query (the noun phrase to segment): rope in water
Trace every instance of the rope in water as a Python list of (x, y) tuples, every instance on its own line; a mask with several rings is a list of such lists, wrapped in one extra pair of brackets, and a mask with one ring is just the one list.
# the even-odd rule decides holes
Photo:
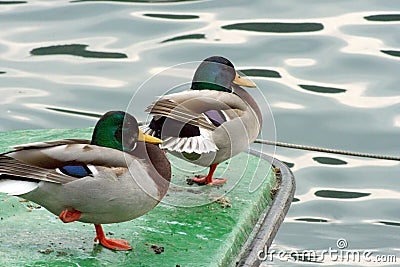
[[(300, 145), (294, 144), (275, 141), (272, 141), (260, 139), (257, 139), (253, 142), (268, 145), (272, 145), (282, 147), (290, 148), (294, 149), (305, 150), (335, 154), (339, 154), (343, 155), (361, 157), (368, 158), (372, 158), (386, 160), (400, 161), (400, 157), (399, 156), (377, 155), (378, 154), (365, 153), (350, 151), (331, 149), (319, 147)], [(138, 122), (139, 126), (146, 124), (145, 122)]]
[(379, 155), (375, 154), (357, 152), (340, 150), (332, 149), (317, 147), (301, 145), (273, 141), (258, 139), (256, 139), (255, 142), (256, 143), (264, 144), (296, 149), (313, 151), (344, 155), (360, 157), (369, 158), (388, 160), (400, 161), (400, 157), (396, 156)]

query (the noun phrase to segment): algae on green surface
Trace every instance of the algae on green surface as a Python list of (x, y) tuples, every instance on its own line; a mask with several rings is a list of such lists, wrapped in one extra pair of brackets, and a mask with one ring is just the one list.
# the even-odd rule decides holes
[[(259, 217), (270, 201), (270, 190), (275, 184), (275, 179), (269, 163), (252, 155), (243, 153), (217, 167), (216, 176), (229, 178), (227, 184), (221, 187), (186, 185), (186, 179), (199, 172), (207, 172), (206, 168), (195, 166), (170, 156), (173, 169), (172, 182), (169, 191), (161, 204), (147, 214), (132, 221), (117, 224), (103, 225), (106, 233), (109, 237), (124, 238), (130, 242), (135, 250), (126, 252), (117, 252), (106, 249), (92, 242), (95, 234), (93, 225), (76, 222), (64, 224), (54, 215), (30, 202), (21, 202), (19, 198), (0, 194), (0, 266), (184, 266), (225, 266), (234, 265), (234, 260), (246, 240)], [(9, 146), (23, 143), (64, 138), (90, 138), (92, 128), (77, 130), (40, 130), (0, 133), (0, 152), (10, 150)], [(258, 189), (253, 192), (254, 182), (259, 183)]]

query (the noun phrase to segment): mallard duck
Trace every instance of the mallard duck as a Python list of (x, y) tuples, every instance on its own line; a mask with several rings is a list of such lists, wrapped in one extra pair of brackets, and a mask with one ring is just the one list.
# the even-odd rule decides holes
[(226, 178), (213, 179), (214, 172), (218, 164), (247, 149), (250, 144), (254, 141), (260, 132), (262, 123), (262, 114), (256, 102), (241, 86), (252, 87), (256, 86), (253, 82), (239, 75), (230, 61), (224, 57), (214, 56), (204, 60), (195, 71), (190, 90), (165, 95), (153, 103), (145, 110), (153, 116), (150, 123), (143, 127), (143, 131), (148, 134), (162, 139), (164, 143), (159, 147), (167, 150), (174, 155), (198, 165), (210, 167), (208, 175), (197, 176), (192, 179), (194, 183), (219, 185), (226, 182)]
[(96, 240), (104, 247), (115, 250), (130, 250), (131, 247), (127, 241), (119, 239), (107, 239), (102, 228), (101, 224), (124, 222), (138, 217), (146, 213), (155, 207), (165, 195), (168, 188), (171, 175), (170, 165), (164, 153), (156, 144), (162, 143), (159, 139), (144, 134), (138, 128), (138, 124), (135, 118), (129, 114), (121, 111), (110, 111), (103, 115), (97, 123), (94, 129), (91, 140), (71, 139), (34, 143), (18, 146), (12, 151), (0, 155), (0, 191), (32, 201), (44, 207), (66, 223), (77, 221), (95, 224)]

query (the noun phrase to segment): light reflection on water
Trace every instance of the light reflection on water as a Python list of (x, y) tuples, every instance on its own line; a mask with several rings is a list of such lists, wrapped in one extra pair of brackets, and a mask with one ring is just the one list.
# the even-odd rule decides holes
[[(268, 4), (260, 0), (248, 5), (246, 0), (227, 4), (217, 1), (73, 1), (69, 2), (17, 1), (1, 1), (0, 62), (0, 131), (31, 128), (78, 128), (92, 126), (98, 114), (111, 109), (125, 109), (134, 91), (147, 79), (160, 70), (170, 66), (190, 61), (196, 61), (215, 54), (221, 54), (231, 59), (239, 69), (255, 81), (269, 102), (276, 122), (278, 141), (392, 155), (399, 155), (400, 115), (400, 96), (398, 89), (400, 78), (395, 71), (399, 69), (400, 43), (400, 15), (394, 1), (303, 1), (298, 3), (283, 1)], [(297, 179), (297, 195), (287, 217), (274, 242), (275, 248), (324, 249), (332, 245), (332, 241), (344, 236), (354, 248), (376, 249), (383, 253), (398, 253), (398, 239), (394, 238), (397, 234), (400, 221), (396, 207), (400, 198), (399, 163), (314, 153), (278, 148), (276, 156), (291, 165)], [(137, 116), (140, 121), (147, 118), (142, 109), (157, 96), (151, 91), (141, 95), (144, 107), (137, 107)], [(287, 262), (273, 262), (281, 266)]]

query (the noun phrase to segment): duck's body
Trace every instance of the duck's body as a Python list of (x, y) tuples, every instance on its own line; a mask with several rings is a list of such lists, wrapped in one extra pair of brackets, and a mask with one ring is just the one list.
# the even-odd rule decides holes
[(149, 125), (144, 128), (144, 132), (162, 139), (163, 143), (160, 148), (166, 149), (174, 155), (198, 165), (211, 167), (208, 176), (193, 179), (193, 181), (202, 184), (219, 184), (224, 183), (226, 179), (213, 180), (212, 177), (217, 165), (222, 162), (247, 149), (250, 144), (255, 140), (261, 130), (262, 118), (260, 110), (253, 98), (239, 85), (254, 87), (254, 83), (237, 76), (232, 64), (222, 57), (212, 57), (205, 60), (196, 71), (191, 90), (176, 93), (163, 96), (149, 107), (147, 111), (153, 115), (153, 119)]
[[(135, 131), (128, 126), (125, 130), (121, 124), (110, 133), (103, 134), (97, 124), (92, 141), (72, 139), (30, 144), (16, 147), (16, 150), (0, 155), (0, 191), (32, 201), (42, 206), (58, 216), (65, 222), (78, 221), (95, 224), (98, 239), (101, 244), (112, 249), (131, 249), (126, 241), (117, 240), (115, 244), (104, 236), (100, 224), (123, 222), (136, 218), (148, 212), (160, 202), (168, 188), (171, 174), (169, 163), (164, 154), (156, 145), (141, 143), (136, 123), (136, 135), (132, 137), (128, 131)], [(106, 139), (107, 134), (110, 140), (116, 136), (116, 143), (121, 143), (120, 148), (113, 148), (114, 144), (108, 141), (102, 146), (102, 138)], [(124, 118), (125, 113), (107, 113), (100, 121), (111, 116), (118, 116), (120, 120)], [(158, 166), (153, 166), (153, 161), (157, 161)]]
[[(25, 187), (12, 193), (41, 205), (54, 214), (59, 215), (62, 211), (75, 209), (80, 211), (81, 215), (78, 221), (97, 224), (116, 223), (130, 220), (139, 217), (156, 206), (165, 193), (166, 190), (158, 189), (154, 180), (143, 168), (149, 168), (151, 163), (142, 161), (127, 153), (122, 153), (117, 150), (109, 148), (80, 143), (63, 145), (61, 141), (59, 145), (42, 148), (20, 150), (0, 156), (0, 164), (2, 169), (6, 165), (23, 167), (24, 171), (17, 171), (15, 167), (12, 174), (22, 176), (26, 178), (33, 178), (32, 181), (26, 182)], [(69, 167), (76, 164), (89, 167), (86, 171), (84, 166), (81, 171), (88, 173), (80, 178), (62, 174), (59, 170), (65, 166), (66, 161)], [(39, 172), (48, 172), (47, 181), (35, 180), (34, 176), (40, 176)]]

